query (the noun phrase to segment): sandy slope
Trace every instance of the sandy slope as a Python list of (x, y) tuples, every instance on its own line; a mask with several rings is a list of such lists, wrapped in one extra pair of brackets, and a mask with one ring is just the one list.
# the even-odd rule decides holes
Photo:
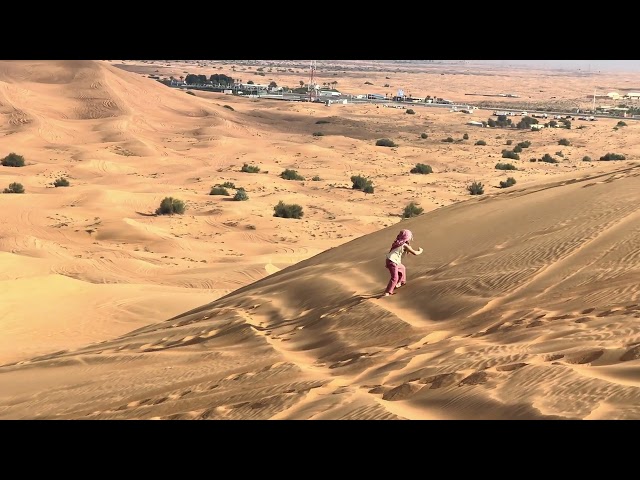
[[(0, 375), (1, 418), (75, 418), (96, 412), (95, 417), (274, 418), (437, 418), (562, 416), (588, 418), (634, 416), (634, 409), (614, 400), (592, 406), (602, 389), (589, 396), (593, 380), (634, 387), (634, 329), (628, 323), (637, 300), (633, 204), (638, 187), (633, 165), (640, 149), (639, 123), (613, 130), (616, 120), (601, 120), (579, 129), (536, 132), (478, 129), (464, 125), (471, 117), (444, 111), (420, 110), (413, 117), (400, 110), (351, 105), (330, 107), (250, 100), (200, 92), (193, 96), (103, 62), (0, 62), (0, 158), (13, 151), (26, 157), (25, 168), (0, 167), (0, 189), (17, 180), (26, 187), (26, 195), (0, 195), (0, 327), (0, 364), (22, 364), (2, 368)], [(520, 394), (501, 387), (490, 397), (474, 389), (475, 399), (459, 400), (452, 385), (474, 372), (483, 372), (462, 383), (485, 381), (484, 390), (500, 380), (496, 365), (518, 372), (528, 372), (502, 360), (535, 365), (542, 355), (563, 355), (577, 385), (561, 383), (570, 395), (584, 376), (587, 399), (576, 409), (558, 391), (513, 402)], [(397, 230), (405, 204), (418, 201), (427, 215), (407, 222), (424, 242), (429, 255), (410, 260), (411, 286), (384, 304), (370, 297), (384, 288), (387, 273), (379, 259)], [(493, 169), (507, 140), (533, 142), (511, 173)], [(245, 203), (207, 194), (212, 185), (226, 181), (245, 187), (251, 198)], [(162, 198), (171, 194), (186, 201), (187, 214), (171, 218), (152, 215)], [(305, 214), (302, 220), (273, 218), (273, 207), (279, 200), (302, 204)], [(374, 180), (375, 193), (369, 196), (351, 188), (350, 175), (362, 174)], [(582, 162), (586, 154), (595, 159), (608, 152), (625, 153), (625, 162)], [(473, 179), (485, 182), (485, 198), (470, 198), (465, 188)], [(528, 158), (564, 152), (559, 164), (531, 163)], [(287, 181), (278, 176), (286, 167), (298, 170), (307, 181)], [(432, 165), (433, 175), (412, 175), (407, 172), (418, 162)], [(590, 355), (605, 351), (594, 365), (611, 360), (607, 368), (589, 369)], [(400, 147), (389, 149), (373, 145), (381, 137), (393, 138)], [(69, 188), (53, 188), (52, 180), (64, 175), (72, 181)], [(507, 192), (496, 186), (509, 175), (519, 182)], [(261, 166), (259, 175), (239, 172), (244, 162)], [(390, 402), (425, 386), (430, 388), (404, 402)], [(531, 385), (555, 386), (535, 374)], [(568, 183), (532, 194), (549, 182)], [(429, 375), (412, 378), (415, 364)], [(471, 118), (484, 120), (490, 112), (478, 111)], [(569, 148), (557, 145), (561, 137), (571, 140)], [(198, 312), (163, 321), (196, 307)], [(451, 144), (440, 141), (449, 135), (461, 141)], [(210, 307), (199, 307), (235, 291)], [(476, 411), (474, 401), (490, 405)], [(452, 409), (446, 391), (456, 398)]]
[(0, 370), (0, 418), (44, 418), (373, 419), (394, 418), (449, 419), (640, 418), (638, 368), (640, 329), (635, 318), (640, 318), (639, 210), (640, 166), (634, 165), (613, 174), (575, 177), (572, 181), (550, 183), (449, 206), (405, 222), (427, 254), (408, 259), (409, 283), (391, 298), (375, 298), (386, 278), (381, 259), (398, 226), (386, 228), (305, 260), (216, 301), (167, 321), (138, 329), (117, 339), (4, 367)]

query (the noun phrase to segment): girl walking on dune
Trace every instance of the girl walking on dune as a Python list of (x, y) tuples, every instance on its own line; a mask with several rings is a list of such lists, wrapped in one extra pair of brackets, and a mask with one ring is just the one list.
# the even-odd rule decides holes
[(385, 290), (384, 296), (388, 296), (393, 294), (395, 288), (403, 286), (406, 282), (406, 269), (402, 262), (402, 257), (407, 251), (415, 255), (420, 255), (423, 251), (422, 247), (415, 251), (409, 244), (413, 238), (412, 231), (404, 229), (400, 231), (386, 256), (386, 267), (389, 271), (391, 276), (390, 280)]

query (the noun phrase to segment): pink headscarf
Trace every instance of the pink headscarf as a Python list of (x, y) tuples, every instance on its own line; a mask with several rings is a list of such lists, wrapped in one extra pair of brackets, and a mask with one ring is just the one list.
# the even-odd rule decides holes
[(390, 249), (390, 251), (406, 243), (411, 241), (413, 239), (413, 235), (411, 231), (405, 229), (400, 231), (400, 232), (397, 236)]

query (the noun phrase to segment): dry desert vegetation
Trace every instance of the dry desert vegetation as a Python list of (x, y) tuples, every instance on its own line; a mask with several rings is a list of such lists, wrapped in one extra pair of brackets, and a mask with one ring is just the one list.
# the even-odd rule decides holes
[[(622, 128), (615, 119), (573, 123), (572, 128), (523, 129), (474, 127), (465, 122), (490, 118), (491, 110), (478, 109), (471, 115), (417, 106), (414, 113), (368, 104), (325, 105), (248, 98), (203, 91), (187, 92), (155, 82), (149, 75), (224, 74), (261, 83), (257, 68), (272, 69), (263, 80), (292, 85), (309, 77), (303, 66), (289, 69), (222, 62), (121, 61), (1, 61), (0, 72), (0, 198), (0, 419), (640, 419), (640, 210), (640, 124), (630, 118)], [(508, 76), (478, 67), (415, 67), (346, 61), (319, 74), (319, 83), (337, 81), (337, 89), (351, 93), (384, 92), (380, 84), (465, 102), (467, 89), (515, 91), (532, 102), (547, 102), (550, 94), (569, 105), (590, 103), (581, 93), (640, 85), (632, 74), (581, 74), (515, 71)], [(383, 257), (400, 228), (409, 228), (426, 253), (406, 260), (409, 283), (390, 298), (379, 298), (388, 279)], [(169, 197), (185, 212), (165, 216), (158, 208)], [(411, 202), (421, 214), (406, 219), (402, 213)], [(282, 209), (300, 218), (273, 216), (280, 201)], [(625, 160), (600, 161), (608, 152), (623, 155)], [(483, 194), (470, 195), (469, 186), (483, 184)], [(369, 190), (351, 188), (359, 175)], [(386, 137), (394, 147), (375, 145)], [(497, 169), (499, 163), (513, 165), (513, 170)]]

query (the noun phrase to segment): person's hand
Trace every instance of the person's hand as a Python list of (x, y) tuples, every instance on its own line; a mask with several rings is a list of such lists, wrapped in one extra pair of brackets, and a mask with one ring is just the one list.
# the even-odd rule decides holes
[(423, 252), (423, 248), (421, 247), (418, 252), (418, 254), (422, 254)]

